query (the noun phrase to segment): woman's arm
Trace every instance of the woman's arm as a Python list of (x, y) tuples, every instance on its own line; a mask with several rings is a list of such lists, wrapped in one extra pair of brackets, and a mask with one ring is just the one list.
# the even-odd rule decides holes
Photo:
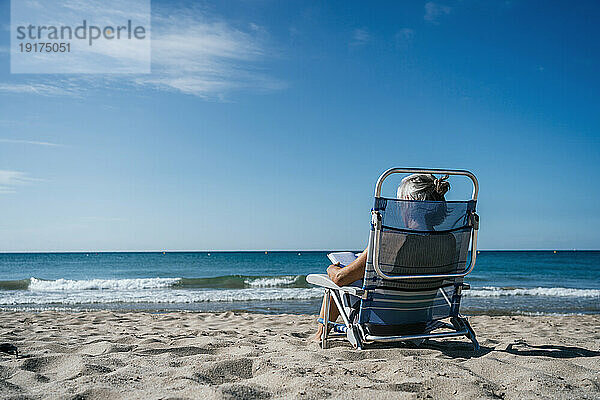
[(363, 278), (365, 271), (367, 254), (367, 250), (365, 249), (356, 260), (355, 260), (347, 266), (341, 267), (338, 265), (330, 265), (327, 270), (327, 274), (333, 282), (339, 286), (344, 286)]

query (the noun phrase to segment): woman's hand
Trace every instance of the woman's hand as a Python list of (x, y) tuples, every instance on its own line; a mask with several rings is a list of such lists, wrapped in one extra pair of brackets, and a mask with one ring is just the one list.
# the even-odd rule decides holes
[(329, 277), (333, 282), (337, 284), (339, 271), (343, 269), (340, 267), (340, 263), (338, 261), (337, 263), (330, 265), (327, 269), (327, 273)]
[(340, 263), (330, 265), (327, 269), (327, 273), (329, 277), (336, 285), (341, 286), (347, 285), (363, 278), (365, 273), (367, 250), (365, 250), (359, 257), (347, 266), (340, 266)]

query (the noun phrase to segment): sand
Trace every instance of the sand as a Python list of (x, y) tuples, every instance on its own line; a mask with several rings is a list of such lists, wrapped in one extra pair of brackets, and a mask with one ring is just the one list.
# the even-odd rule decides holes
[(0, 352), (0, 398), (37, 399), (158, 399), (195, 398), (218, 399), (302, 399), (345, 398), (368, 399), (476, 398), (578, 398), (600, 399), (600, 316), (477, 316), (470, 319), (480, 339), (482, 350), (474, 355), (467, 340), (452, 339), (426, 344), (419, 348), (403, 345), (356, 351), (344, 342), (332, 343), (331, 349), (323, 350), (309, 340), (314, 330), (314, 316), (249, 314), (228, 312), (219, 314), (174, 312), (161, 314), (101, 311), (85, 312), (6, 312), (0, 312), (0, 341), (16, 344), (22, 353), (20, 359)]

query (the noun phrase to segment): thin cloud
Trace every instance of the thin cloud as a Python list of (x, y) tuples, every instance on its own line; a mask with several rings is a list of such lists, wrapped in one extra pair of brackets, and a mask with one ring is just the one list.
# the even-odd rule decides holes
[(0, 170), (0, 194), (7, 193), (15, 193), (15, 186), (26, 184), (37, 180), (27, 176), (29, 175), (21, 171), (7, 170)]
[[(239, 90), (250, 90), (260, 92), (281, 90), (287, 87), (287, 83), (271, 75), (265, 65), (268, 60), (276, 56), (276, 51), (268, 45), (269, 35), (265, 28), (254, 23), (235, 25), (219, 17), (211, 15), (200, 9), (178, 11), (171, 8), (154, 9), (152, 21), (152, 74), (125, 74), (77, 76), (67, 76), (59, 81), (45, 77), (33, 78), (17, 83), (0, 83), (0, 92), (19, 94), (32, 94), (48, 96), (81, 96), (85, 91), (97, 89), (123, 90), (148, 89), (177, 92), (209, 99), (225, 99), (229, 93)], [(137, 53), (128, 51), (119, 55), (127, 58), (138, 57)]]
[(46, 96), (79, 96), (79, 88), (69, 85), (60, 85), (44, 83), (0, 83), (0, 92), (19, 94), (32, 94)]
[[(89, 32), (89, 46), (83, 41), (73, 41), (66, 57), (45, 57), (38, 54), (24, 57), (14, 48), (11, 63), (11, 71), (19, 73), (37, 73), (41, 72), (65, 74), (74, 73), (150, 73), (150, 40), (139, 41), (133, 40), (96, 40), (92, 46), (91, 32)], [(90, 31), (93, 25), (100, 27), (110, 25), (117, 21), (131, 20), (147, 27), (146, 35), (150, 36), (150, 0), (132, 0), (124, 2), (120, 0), (105, 0), (101, 2), (90, 2), (86, 0), (67, 0), (48, 8), (43, 2), (27, 0), (21, 2), (22, 6), (15, 8), (13, 24), (26, 25), (32, 22), (41, 25), (48, 23), (53, 25), (73, 25), (87, 19), (90, 23)], [(38, 38), (43, 41), (43, 37)]]
[(262, 62), (270, 56), (264, 41), (265, 29), (255, 24), (249, 24), (246, 29), (236, 28), (222, 20), (210, 19), (200, 13), (194, 17), (184, 16), (154, 17), (152, 48), (152, 75), (138, 77), (135, 81), (138, 85), (155, 87), (159, 89), (171, 90), (206, 98), (219, 97), (231, 91), (240, 89), (275, 90), (286, 88), (286, 84), (266, 73), (261, 67)]
[(447, 15), (451, 12), (451, 7), (430, 1), (425, 4), (425, 11), (424, 20), (434, 24), (439, 24), (439, 20), (442, 16)]
[(394, 35), (397, 47), (404, 47), (410, 44), (412, 41), (414, 37), (414, 30), (410, 28), (402, 28)]
[(371, 37), (371, 36), (367, 29), (363, 28), (359, 29), (355, 29), (353, 32), (352, 36), (352, 40), (350, 41), (350, 45), (354, 47), (362, 46), (366, 44), (370, 41)]
[(6, 139), (0, 138), (0, 142), (5, 143), (21, 144), (34, 145), (53, 147), (63, 147), (64, 145), (59, 144), (55, 143), (40, 141), (25, 140), (13, 139)]

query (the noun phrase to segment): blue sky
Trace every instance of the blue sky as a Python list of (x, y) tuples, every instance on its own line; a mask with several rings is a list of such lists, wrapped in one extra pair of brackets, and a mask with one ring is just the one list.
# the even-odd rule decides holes
[[(290, 1), (152, 2), (152, 73), (136, 75), (34, 75), (10, 73), (9, 34), (10, 2), (0, 0), (0, 74), (0, 251), (125, 250), (354, 249), (366, 246), (374, 184), (379, 174), (392, 166), (461, 168), (473, 171), (480, 180), (481, 249), (600, 249), (599, 185), (600, 69), (600, 5), (596, 2), (501, 1), (321, 2)], [(469, 196), (467, 184), (455, 180), (450, 198)], [(396, 192), (391, 180), (386, 193)]]

